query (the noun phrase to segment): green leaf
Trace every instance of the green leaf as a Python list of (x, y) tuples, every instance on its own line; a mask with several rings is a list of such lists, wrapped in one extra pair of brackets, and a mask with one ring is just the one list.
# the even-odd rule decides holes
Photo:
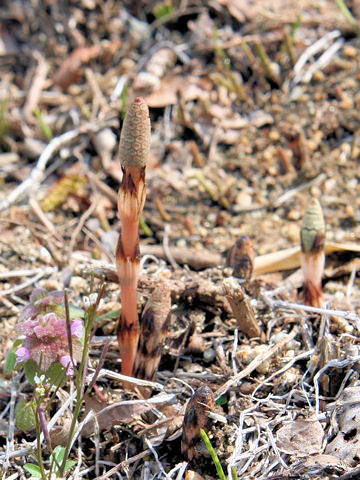
[(294, 37), (296, 32), (299, 28), (301, 26), (302, 18), (301, 14), (298, 14), (295, 21), (292, 25), (290, 34), (293, 39)]
[(36, 362), (34, 360), (30, 359), (31, 360), (27, 360), (24, 365), (25, 373), (27, 379), (31, 385), (35, 385), (34, 377), (38, 372), (38, 366)]
[(110, 320), (114, 318), (118, 318), (119, 315), (121, 310), (119, 309), (115, 309), (117, 310), (100, 315), (96, 315), (95, 318), (95, 322), (98, 323), (99, 323), (105, 320)]
[(17, 339), (14, 343), (11, 349), (7, 354), (6, 356), (4, 368), (4, 372), (9, 375), (11, 374), (16, 364), (16, 359), (17, 357), (15, 352), (20, 345), (22, 345), (22, 340)]
[(15, 351), (11, 350), (7, 353), (4, 367), (4, 372), (9, 375), (10, 374), (11, 374), (16, 364), (16, 359), (17, 357)]
[(84, 310), (74, 305), (70, 304), (69, 305), (70, 320), (77, 318), (84, 318), (85, 312)]
[(65, 472), (72, 468), (76, 463), (75, 461), (71, 460), (66, 462), (64, 470)]
[(221, 395), (215, 402), (217, 406), (222, 406), (227, 404), (228, 402), (227, 394), (225, 394)]
[[(65, 453), (65, 448), (59, 445), (54, 448), (53, 453), (50, 457), (50, 463), (54, 462), (53, 461), (53, 455), (54, 455), (57, 465), (61, 465), (63, 461)], [(65, 472), (73, 467), (76, 463), (75, 461), (71, 460), (67, 461), (66, 460), (64, 471)]]
[(122, 106), (121, 113), (121, 118), (123, 121), (125, 117), (127, 112), (128, 96), (128, 84), (126, 80), (125, 83), (121, 93), (121, 102)]
[(53, 135), (52, 131), (50, 127), (46, 122), (43, 116), (41, 110), (37, 109), (33, 111), (34, 115), (38, 121), (40, 127), (47, 141), (49, 142), (53, 139)]
[(22, 430), (25, 431), (33, 430), (36, 427), (35, 416), (32, 406), (33, 402), (26, 402), (26, 399), (22, 397), (19, 400), (16, 407), (15, 412), (16, 425)]
[(162, 3), (158, 3), (153, 9), (153, 12), (157, 19), (159, 19), (171, 14), (175, 11), (173, 6), (172, 6), (170, 2), (166, 1)]
[(208, 436), (204, 429), (200, 429), (200, 435), (202, 438), (208, 451), (210, 454), (216, 468), (219, 479), (220, 480), (227, 480), (221, 464), (219, 460), (218, 456), (215, 450), (212, 445)]
[(30, 473), (33, 477), (41, 478), (42, 476), (41, 472), (40, 467), (34, 464), (28, 463), (24, 465), (24, 469)]
[(60, 362), (56, 362), (52, 364), (51, 364), (47, 371), (45, 373), (46, 381), (52, 385), (56, 387), (63, 386), (66, 382), (66, 377), (65, 370), (63, 366)]
[(147, 237), (149, 237), (153, 236), (153, 233), (151, 229), (147, 224), (143, 216), (141, 216), (139, 220), (139, 228), (141, 232), (141, 233)]
[(56, 461), (60, 464), (63, 460), (65, 452), (65, 448), (59, 445), (55, 447), (53, 451), (55, 456)]

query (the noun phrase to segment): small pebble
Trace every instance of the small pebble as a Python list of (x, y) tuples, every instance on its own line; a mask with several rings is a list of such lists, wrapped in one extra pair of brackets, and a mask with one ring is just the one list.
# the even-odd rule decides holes
[(346, 214), (350, 217), (354, 218), (355, 217), (355, 213), (352, 205), (347, 205), (346, 208)]
[(312, 186), (311, 189), (311, 195), (317, 198), (321, 198), (322, 196), (322, 191), (316, 186)]
[(237, 195), (236, 200), (236, 204), (238, 204), (241, 208), (245, 208), (250, 207), (252, 203), (252, 199), (251, 195), (250, 195), (245, 192), (241, 192)]
[(313, 81), (320, 83), (322, 83), (325, 79), (325, 74), (321, 71), (315, 71), (313, 75)]
[(110, 231), (104, 232), (101, 236), (101, 241), (104, 247), (110, 252), (115, 253), (119, 235), (119, 232), (118, 232), (114, 230), (108, 230)]
[(336, 233), (335, 231), (335, 235), (334, 238), (336, 242), (341, 242), (343, 241), (345, 236), (345, 232), (341, 231), (337, 231)]
[(278, 170), (276, 166), (270, 166), (268, 169), (268, 171), (269, 175), (273, 176), (277, 176), (278, 174)]
[(291, 209), (288, 213), (287, 218), (290, 220), (295, 220), (295, 221), (300, 219), (301, 217), (301, 212), (297, 209)]
[(304, 91), (303, 87), (301, 86), (295, 86), (292, 90), (290, 96), (290, 100), (292, 101), (296, 101), (303, 95)]
[(184, 239), (179, 239), (178, 241), (177, 239), (176, 245), (177, 247), (182, 248), (186, 248), (187, 244), (186, 245), (186, 240)]
[(101, 157), (103, 155), (104, 151), (109, 152), (113, 150), (117, 143), (117, 137), (110, 128), (104, 128), (97, 133), (94, 137), (94, 145), (98, 153)]
[(299, 241), (300, 235), (300, 229), (299, 225), (295, 224), (296, 223), (292, 223), (288, 225), (287, 230), (287, 236), (291, 242), (295, 244), (295, 243)]
[(52, 262), (52, 258), (49, 252), (45, 247), (41, 247), (39, 251), (39, 257), (43, 263), (44, 262), (46, 264), (51, 264)]
[(210, 348), (206, 350), (205, 350), (203, 354), (203, 358), (205, 362), (209, 363), (213, 361), (215, 359), (216, 355), (216, 353), (214, 349)]
[(358, 183), (358, 179), (356, 178), (352, 178), (347, 182), (346, 183), (346, 187), (350, 190), (355, 190), (355, 188), (357, 188)]
[(343, 49), (343, 53), (345, 57), (350, 58), (356, 58), (358, 54), (358, 50), (354, 47), (350, 45), (345, 45)]
[(335, 178), (329, 178), (324, 182), (324, 186), (325, 192), (329, 194), (333, 192), (335, 188), (336, 184), (337, 183)]
[(308, 150), (312, 152), (316, 151), (318, 147), (318, 142), (317, 142), (313, 139), (308, 139), (306, 143)]
[(48, 278), (50, 279), (46, 279), (39, 281), (38, 287), (49, 291), (56, 290), (62, 290), (63, 286), (60, 282), (54, 279)]
[(283, 383), (291, 385), (294, 384), (298, 381), (299, 377), (298, 373), (295, 369), (291, 369), (287, 371), (282, 375)]
[(269, 139), (274, 142), (279, 140), (280, 136), (280, 134), (278, 130), (271, 130), (269, 134)]
[(90, 218), (86, 223), (87, 228), (93, 232), (100, 228), (100, 221), (96, 218)]
[(345, 296), (344, 292), (340, 291), (337, 291), (334, 296), (334, 300), (335, 300), (339, 302), (343, 300)]
[(344, 93), (343, 98), (339, 104), (339, 107), (344, 110), (350, 110), (354, 105), (352, 98), (347, 95), (346, 96)]
[(343, 143), (342, 143), (340, 148), (341, 152), (345, 153), (346, 154), (350, 154), (351, 152), (351, 145), (349, 143), (345, 142)]
[(77, 293), (82, 292), (87, 292), (89, 287), (88, 280), (78, 276), (72, 276), (70, 282), (70, 289)]
[[(239, 361), (247, 365), (259, 355), (263, 353), (268, 349), (268, 345), (256, 345), (253, 347), (249, 345), (245, 345), (238, 349), (236, 356)], [(263, 373), (263, 374), (267, 373), (269, 369), (271, 364), (271, 360), (266, 360), (260, 364), (256, 369), (259, 373)]]

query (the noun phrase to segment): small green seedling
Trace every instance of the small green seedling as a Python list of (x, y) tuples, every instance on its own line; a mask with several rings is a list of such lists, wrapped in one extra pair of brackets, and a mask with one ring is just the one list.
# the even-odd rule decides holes
[(204, 442), (206, 447), (209, 452), (214, 463), (218, 474), (219, 480), (227, 480), (223, 469), (217, 454), (211, 443), (211, 442), (207, 434), (204, 429), (200, 429), (200, 434)]

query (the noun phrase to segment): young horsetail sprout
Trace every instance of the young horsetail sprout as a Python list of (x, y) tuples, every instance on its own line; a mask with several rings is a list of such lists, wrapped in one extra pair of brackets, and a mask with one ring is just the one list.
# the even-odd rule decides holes
[(323, 273), (325, 261), (325, 255), (324, 251), (325, 241), (325, 226), (322, 209), (320, 203), (316, 198), (312, 198), (305, 212), (300, 233), (301, 245), (301, 263), (304, 279), (304, 283), (303, 287), (304, 293), (304, 303), (316, 307), (322, 307), (322, 290), (321, 281)]
[(117, 335), (122, 363), (122, 373), (132, 377), (140, 330), (137, 309), (137, 287), (139, 271), (139, 249), (138, 234), (139, 222), (146, 196), (145, 173), (146, 163), (149, 155), (151, 128), (148, 108), (143, 98), (136, 98), (131, 104), (125, 117), (121, 133), (119, 150), (123, 176), (118, 195), (118, 210), (121, 222), (121, 230), (116, 251), (116, 264), (118, 277), (121, 289), (121, 301), (122, 309), (117, 328)]
[[(169, 286), (165, 283), (159, 285), (155, 288), (147, 302), (141, 317), (140, 324), (140, 336), (134, 370), (134, 377), (153, 381), (161, 358), (163, 346), (167, 336), (169, 323), (171, 312), (171, 292)], [(143, 389), (142, 392), (147, 399), (150, 393), (150, 389)]]
[(254, 265), (255, 253), (250, 238), (246, 235), (241, 235), (236, 241), (227, 254), (226, 263), (227, 266), (233, 267), (233, 276), (246, 280), (250, 280), (253, 270)]
[(213, 391), (207, 386), (200, 386), (190, 399), (186, 407), (183, 423), (183, 430), (181, 444), (181, 449), (182, 453), (190, 462), (200, 455), (195, 446), (200, 437), (200, 430), (208, 431), (210, 425), (209, 412), (215, 410), (215, 401)]

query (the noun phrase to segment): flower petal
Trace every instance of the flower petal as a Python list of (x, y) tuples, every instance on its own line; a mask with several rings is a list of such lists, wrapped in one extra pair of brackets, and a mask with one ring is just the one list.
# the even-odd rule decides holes
[(28, 360), (31, 358), (31, 354), (30, 350), (24, 347), (19, 347), (15, 352), (17, 357), (15, 361), (19, 363)]

